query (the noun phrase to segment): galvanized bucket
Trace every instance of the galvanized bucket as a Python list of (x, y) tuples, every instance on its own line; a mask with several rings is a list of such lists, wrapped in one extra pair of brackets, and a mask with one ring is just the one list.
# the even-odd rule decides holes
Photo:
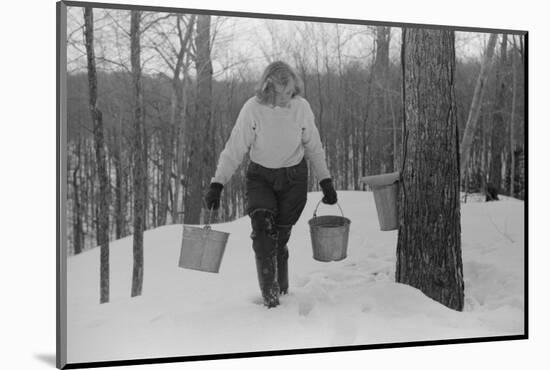
[(343, 216), (329, 215), (317, 216), (317, 209), (321, 201), (317, 205), (313, 214), (313, 218), (309, 220), (310, 231), (313, 251), (313, 258), (318, 261), (325, 262), (344, 260), (347, 256), (347, 250), (349, 234), (349, 230), (351, 221), (343, 215), (343, 212), (339, 204), (337, 204)]
[(394, 172), (386, 174), (363, 177), (361, 181), (371, 186), (373, 193), (379, 221), (380, 230), (385, 231), (398, 229), (399, 225), (398, 220), (398, 198), (399, 180), (400, 172)]
[(228, 238), (230, 234), (225, 232), (212, 230), (209, 222), (204, 228), (183, 225), (183, 233), (181, 249), (179, 261), (179, 267), (207, 272), (218, 273), (223, 257)]

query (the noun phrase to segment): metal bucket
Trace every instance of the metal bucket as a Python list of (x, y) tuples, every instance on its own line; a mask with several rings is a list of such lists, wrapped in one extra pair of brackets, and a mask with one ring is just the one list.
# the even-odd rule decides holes
[(377, 188), (373, 188), (374, 197), (378, 215), (380, 230), (385, 231), (398, 229), (397, 201), (398, 191), (398, 183), (393, 184)]
[(398, 200), (399, 178), (399, 172), (393, 172), (393, 173), (371, 176), (363, 177), (361, 181), (371, 186), (373, 193), (379, 221), (380, 230), (385, 231), (398, 229), (399, 225), (398, 216)]
[(212, 230), (209, 225), (202, 228), (183, 225), (183, 235), (179, 263), (179, 267), (190, 269), (203, 271), (207, 272), (218, 273), (225, 249), (228, 238), (230, 234), (225, 232)]
[(319, 202), (313, 214), (313, 218), (309, 220), (310, 231), (313, 251), (313, 258), (318, 261), (325, 262), (344, 260), (347, 256), (347, 250), (350, 224), (351, 222), (348, 218), (344, 217), (341, 207), (338, 205), (343, 216), (328, 215), (324, 216), (317, 216), (317, 209), (320, 203)]

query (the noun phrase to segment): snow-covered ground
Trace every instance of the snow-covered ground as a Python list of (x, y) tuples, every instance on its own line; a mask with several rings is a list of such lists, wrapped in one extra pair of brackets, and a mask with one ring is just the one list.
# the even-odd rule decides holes
[[(313, 260), (308, 224), (321, 193), (310, 193), (308, 204), (290, 239), (290, 294), (281, 298), (281, 305), (274, 309), (267, 309), (261, 303), (250, 237), (250, 220), (246, 217), (230, 223), (214, 225), (213, 229), (229, 232), (230, 236), (219, 273), (215, 274), (178, 268), (182, 225), (163, 226), (145, 233), (145, 260), (143, 296), (130, 298), (132, 263), (132, 238), (128, 237), (111, 243), (111, 302), (99, 305), (99, 252), (97, 248), (69, 258), (67, 286), (68, 306), (68, 363), (105, 361), (318, 347), (326, 347), (524, 334), (524, 202), (509, 198), (496, 202), (479, 202), (476, 197), (469, 197), (466, 204), (461, 204), (463, 257), (466, 302), (464, 312), (456, 312), (430, 299), (414, 288), (394, 282), (397, 231), (383, 232), (379, 230), (372, 192), (338, 191), (339, 202), (346, 216), (352, 221), (348, 246), (348, 257), (342, 261), (326, 263)], [(320, 205), (318, 214), (340, 214), (337, 207)]]

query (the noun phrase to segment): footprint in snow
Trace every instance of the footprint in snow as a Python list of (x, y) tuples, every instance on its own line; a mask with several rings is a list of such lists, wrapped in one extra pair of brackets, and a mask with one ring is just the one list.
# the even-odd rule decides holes
[(313, 299), (309, 297), (301, 297), (298, 302), (298, 312), (300, 316), (307, 316), (313, 309), (315, 305)]
[(331, 340), (331, 345), (347, 345), (354, 344), (357, 336), (357, 325), (356, 321), (350, 318), (337, 318), (334, 324), (334, 333)]

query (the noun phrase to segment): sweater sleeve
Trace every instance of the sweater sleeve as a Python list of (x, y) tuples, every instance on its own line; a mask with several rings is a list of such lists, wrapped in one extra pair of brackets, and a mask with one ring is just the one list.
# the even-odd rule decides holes
[(318, 180), (319, 181), (330, 177), (330, 173), (327, 167), (325, 152), (321, 142), (320, 135), (314, 121), (314, 115), (308, 102), (303, 98), (305, 112), (304, 117), (305, 121), (302, 130), (302, 142), (304, 146), (305, 156), (307, 160), (309, 160), (312, 165), (314, 173)]
[(211, 181), (220, 183), (225, 186), (241, 163), (244, 156), (249, 150), (254, 138), (253, 116), (252, 116), (249, 104), (245, 103), (241, 109), (237, 119), (236, 123), (224, 148), (220, 155), (215, 175)]

